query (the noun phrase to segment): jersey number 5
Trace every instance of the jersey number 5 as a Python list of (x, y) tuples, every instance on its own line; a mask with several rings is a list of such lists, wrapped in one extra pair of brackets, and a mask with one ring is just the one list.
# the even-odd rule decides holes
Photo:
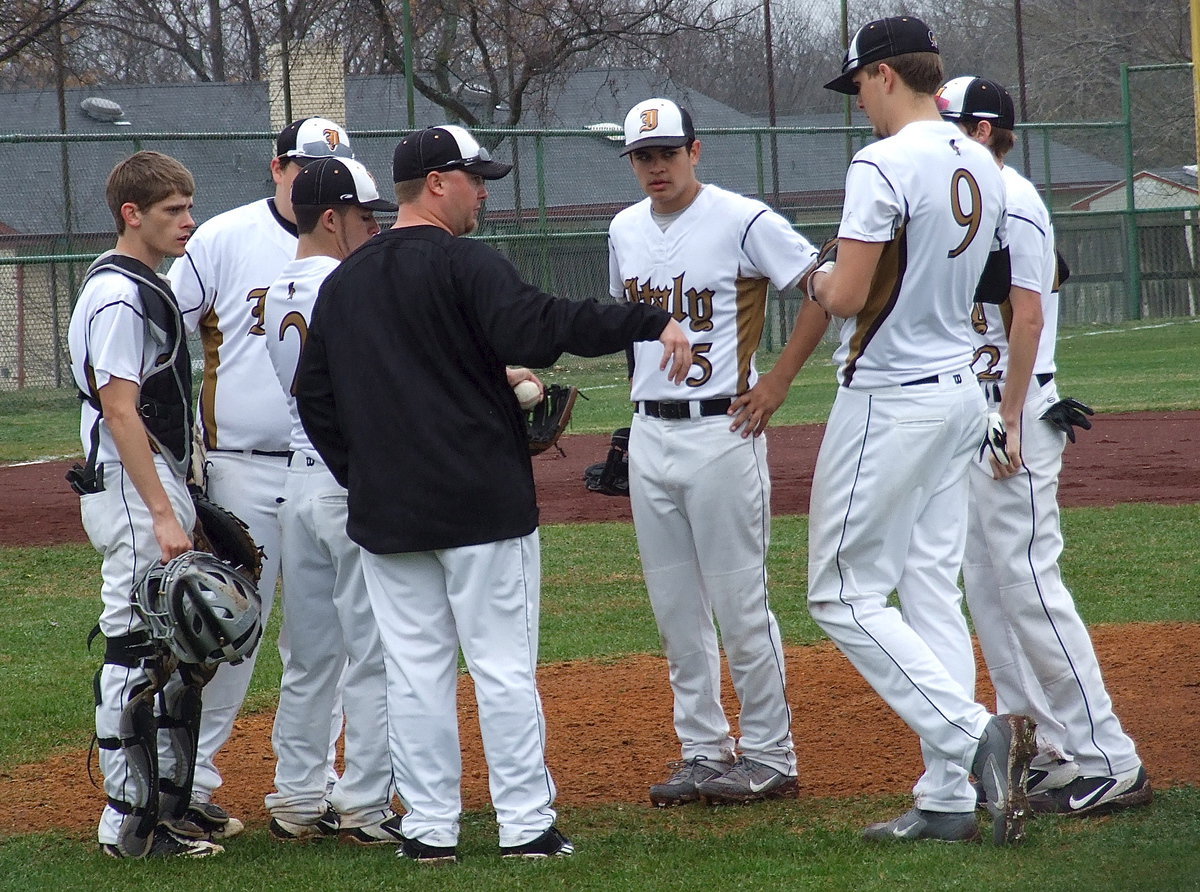
[[(948, 252), (948, 258), (955, 258), (964, 252), (974, 239), (979, 230), (982, 214), (982, 203), (980, 187), (971, 173), (967, 170), (959, 168), (955, 171), (951, 178), (950, 189), (950, 198), (952, 211), (956, 223), (967, 230), (958, 246)], [(967, 203), (964, 208), (964, 190)]]

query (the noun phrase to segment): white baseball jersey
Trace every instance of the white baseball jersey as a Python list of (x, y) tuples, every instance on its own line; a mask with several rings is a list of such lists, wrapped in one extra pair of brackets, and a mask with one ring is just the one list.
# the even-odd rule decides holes
[(757, 379), (754, 358), (764, 326), (768, 287), (772, 282), (780, 291), (792, 286), (816, 255), (812, 244), (763, 203), (708, 184), (704, 186), (692, 204), (663, 232), (652, 217), (650, 197), (616, 214), (609, 228), (610, 295), (665, 308), (681, 324), (693, 345), (694, 365), (682, 393), (659, 368), (662, 347), (656, 342), (636, 342), (632, 400), (701, 400), (734, 396), (752, 387)]
[[(1054, 233), (1048, 210), (1031, 182), (1006, 165), (1000, 172), (1007, 191), (1008, 216), (1007, 232), (1012, 268), (1012, 284), (1042, 295), (1043, 326), (1033, 370), (1035, 374), (1053, 373), (1056, 369), (1054, 355), (1057, 332), (1059, 297), (1056, 287), (1057, 269)], [(1011, 307), (1007, 304), (976, 304), (972, 316), (975, 351), (972, 368), (980, 380), (1002, 380), (1008, 361), (1008, 329), (1011, 322)]]
[(316, 454), (301, 422), (293, 392), (293, 384), (301, 350), (307, 335), (308, 326), (321, 284), (340, 261), (332, 257), (321, 255), (294, 260), (287, 264), (267, 293), (264, 311), (264, 323), (268, 353), (286, 399), (291, 421), (289, 449), (294, 452), (301, 451)]
[(952, 373), (968, 366), (974, 349), (969, 326), (970, 302), (989, 252), (1005, 245), (1005, 193), (998, 166), (988, 150), (964, 136), (954, 123), (921, 120), (906, 125), (899, 133), (863, 148), (856, 154), (847, 173), (845, 202), (838, 237), (885, 245), (865, 307), (841, 325), (841, 342), (834, 355), (842, 385), (866, 388), (903, 384), (934, 374)]
[[(77, 387), (85, 393), (97, 392), (114, 377), (140, 384), (156, 362), (161, 347), (145, 337), (144, 312), (136, 283), (126, 276), (116, 272), (100, 272), (93, 276), (82, 289), (69, 325), (68, 342), (72, 363), (72, 373)], [(101, 419), (97, 461), (101, 463), (121, 461), (106, 421)], [(90, 453), (92, 428), (99, 413), (88, 402), (81, 402), (80, 432), (84, 455)]]
[(296, 226), (278, 215), (272, 199), (264, 199), (220, 214), (201, 225), (189, 240), (186, 255), (173, 262), (168, 275), (189, 332), (199, 327), (204, 353), (204, 374), (198, 413), (207, 449), (285, 451), (291, 425), (283, 392), (266, 384), (276, 379), (265, 344), (264, 310), (267, 290), (297, 251)]

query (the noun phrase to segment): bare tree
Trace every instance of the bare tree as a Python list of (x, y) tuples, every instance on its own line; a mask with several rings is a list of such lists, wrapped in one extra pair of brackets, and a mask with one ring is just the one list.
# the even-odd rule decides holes
[[(33, 0), (10, 0), (0, 6), (0, 81), (19, 82), (26, 79), (26, 75), (33, 74), (36, 81), (46, 77), (48, 82), (53, 82), (53, 66), (47, 63), (53, 58), (54, 46), (58, 39), (56, 29), (69, 28), (91, 0), (61, 0), (51, 3), (37, 2)], [(37, 74), (48, 67), (48, 73)]]
[[(620, 47), (645, 58), (655, 57), (663, 43), (686, 32), (720, 33), (741, 19), (746, 12), (720, 0), (442, 0), (414, 5), (413, 86), (426, 98), (445, 109), (452, 118), (472, 126), (513, 125), (520, 123), (531, 87), (540, 79), (551, 78), (584, 64), (592, 64)], [(395, 0), (366, 0), (374, 20), (370, 42), (359, 47), (357, 58), (381, 58), (377, 71), (404, 73), (404, 57), (399, 5)]]

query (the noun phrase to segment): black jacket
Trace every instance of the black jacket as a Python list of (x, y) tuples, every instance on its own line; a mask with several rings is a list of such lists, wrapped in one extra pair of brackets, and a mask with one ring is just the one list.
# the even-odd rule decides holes
[(458, 238), (432, 225), (385, 230), (347, 258), (323, 283), (313, 314), (297, 375), (296, 396), (304, 429), (338, 481), (348, 488), (348, 536), (373, 553), (414, 552), (478, 544), (529, 535), (537, 526), (537, 507), (523, 414), (506, 380), (505, 365), (550, 367), (564, 351), (591, 357), (619, 351), (635, 340), (657, 340), (669, 318), (665, 311), (642, 304), (604, 304), (555, 298), (522, 281), (514, 267), (494, 249), (477, 240)]

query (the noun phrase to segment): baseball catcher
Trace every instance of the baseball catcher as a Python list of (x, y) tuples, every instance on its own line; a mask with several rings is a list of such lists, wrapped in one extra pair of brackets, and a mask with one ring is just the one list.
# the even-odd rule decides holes
[[(123, 821), (116, 846), (125, 857), (143, 857), (150, 852), (160, 820), (179, 836), (201, 838), (208, 833), (185, 817), (190, 801), (201, 712), (201, 691), (222, 662), (239, 663), (253, 651), (262, 635), (261, 602), (254, 582), (210, 554), (191, 551), (150, 569), (131, 593), (134, 610), (145, 622), (149, 632), (133, 647), (116, 648), (109, 639), (107, 660), (137, 660), (146, 670), (147, 679), (129, 699), (120, 720), (117, 737), (97, 740), (102, 749), (124, 749), (130, 773), (124, 800), (110, 800), (111, 806), (133, 819)], [(159, 765), (157, 739), (161, 729), (169, 733), (171, 764)]]
[(261, 576), (263, 552), (251, 537), (248, 526), (242, 519), (213, 502), (196, 484), (190, 484), (189, 489), (196, 512), (196, 522), (193, 534), (194, 547), (196, 551), (209, 553), (238, 571), (247, 575), (256, 585)]
[(544, 398), (526, 413), (529, 455), (537, 455), (559, 445), (558, 441), (569, 423), (574, 404), (579, 394), (578, 388), (573, 386), (553, 384), (546, 387)]
[(606, 460), (589, 466), (584, 472), (583, 479), (588, 490), (611, 496), (629, 497), (628, 445), (630, 432), (630, 428), (621, 428), (613, 432), (609, 451)]

